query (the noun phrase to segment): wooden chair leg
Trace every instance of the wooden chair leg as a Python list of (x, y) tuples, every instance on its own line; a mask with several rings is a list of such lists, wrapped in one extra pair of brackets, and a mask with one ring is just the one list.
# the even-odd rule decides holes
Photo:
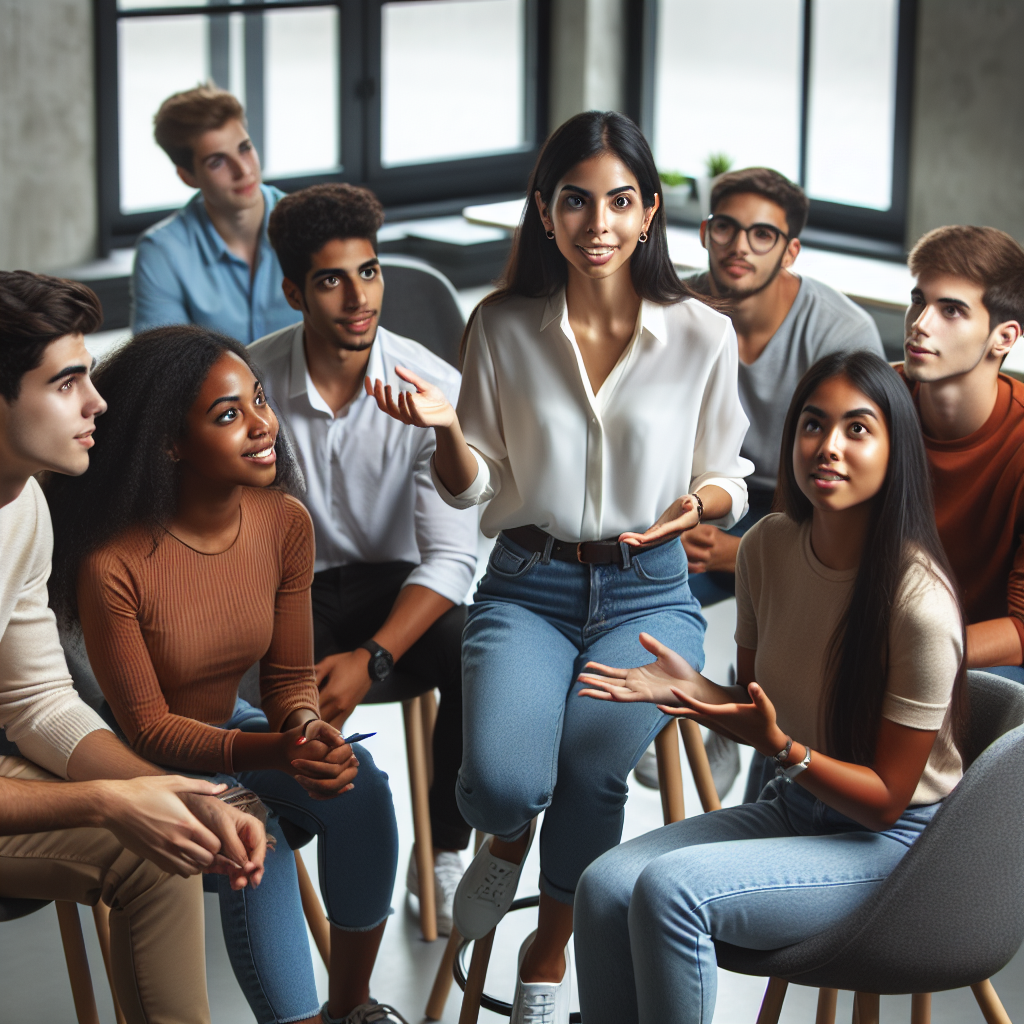
[(453, 927), (437, 970), (424, 1015), (427, 1020), (440, 1021), (453, 983), (453, 970), (456, 956), (462, 940), (456, 928)]
[(93, 906), (92, 910), (98, 939), (110, 989), (115, 1016), (116, 1024), (126, 1024), (124, 1016), (119, 1004), (113, 978), (110, 949), (109, 907), (100, 900)]
[(854, 998), (854, 1011), (856, 1024), (879, 1024), (879, 1018), (880, 998), (878, 993), (856, 992)]
[(1011, 1024), (1010, 1019), (993, 986), (991, 980), (986, 980), (971, 986), (971, 989), (987, 1024)]
[(496, 930), (492, 929), (487, 935), (475, 942), (458, 1024), (477, 1024), (490, 956)]
[(788, 985), (786, 981), (772, 977), (768, 982), (757, 1019), (757, 1024), (778, 1024)]
[(837, 1005), (838, 989), (830, 988), (821, 988), (819, 991), (815, 1021), (815, 1024), (835, 1024), (835, 1020)]
[(412, 804), (416, 860), (419, 882), (420, 922), (424, 939), (430, 943), (438, 938), (434, 881), (433, 842), (430, 823), (428, 770), (425, 751), (422, 706), (422, 698), (417, 697), (403, 702), (403, 714), (406, 738), (408, 766)]
[(911, 1024), (931, 1024), (931, 993), (912, 993), (911, 1012)]
[(330, 927), (314, 887), (299, 850), (294, 851), (301, 902), (304, 914), (317, 948), (326, 967), (330, 970)]
[(666, 825), (685, 819), (685, 813), (680, 754), (673, 724), (670, 720), (655, 739), (655, 744), (657, 767), (664, 821)]
[(55, 904), (78, 1024), (99, 1024), (99, 1019), (77, 903), (57, 900)]
[(721, 805), (714, 782), (699, 726), (695, 721), (680, 718), (679, 727), (690, 768), (704, 812), (721, 809)]
[(423, 735), (424, 739), (425, 756), (427, 767), (428, 788), (433, 785), (434, 771), (432, 743), (438, 710), (438, 706), (435, 691), (431, 690), (420, 696)]

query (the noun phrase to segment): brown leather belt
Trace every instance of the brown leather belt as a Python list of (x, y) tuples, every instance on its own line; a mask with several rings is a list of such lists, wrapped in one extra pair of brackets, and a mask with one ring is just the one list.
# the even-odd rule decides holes
[[(557, 540), (545, 531), (533, 525), (528, 525), (501, 531), (513, 542), (531, 552), (543, 553), (550, 543), (549, 557), (556, 560), (575, 563), (606, 565), (612, 564), (622, 567), (624, 563), (621, 544), (618, 540), (605, 540), (575, 543)], [(677, 538), (669, 538), (638, 548), (631, 548), (631, 552), (636, 553), (654, 548)]]

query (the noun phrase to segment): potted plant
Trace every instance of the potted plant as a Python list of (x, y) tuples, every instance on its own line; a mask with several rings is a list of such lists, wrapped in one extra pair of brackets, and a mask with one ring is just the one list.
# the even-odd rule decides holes
[(697, 177), (695, 181), (701, 219), (705, 219), (711, 214), (710, 203), (712, 190), (718, 178), (730, 170), (732, 166), (732, 158), (723, 152), (709, 154), (705, 161), (706, 175)]
[(659, 175), (662, 185), (662, 201), (667, 217), (673, 220), (691, 220), (693, 215), (694, 189), (694, 180), (678, 171), (664, 170), (659, 170)]

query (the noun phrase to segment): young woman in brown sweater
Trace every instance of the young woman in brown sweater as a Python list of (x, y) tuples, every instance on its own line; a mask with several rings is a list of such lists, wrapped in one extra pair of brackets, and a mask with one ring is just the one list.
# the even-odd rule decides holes
[[(51, 596), (59, 615), (81, 623), (91, 665), (115, 718), (133, 750), (162, 765), (246, 785), (273, 810), (266, 829), (279, 844), (256, 891), (219, 885), (223, 929), (236, 976), (259, 1022), (395, 1021), (401, 1017), (369, 999), (369, 979), (387, 916), (397, 863), (397, 831), (387, 779), (364, 749), (350, 746), (319, 715), (313, 664), (310, 588), (314, 555), (312, 525), (301, 503), (289, 494), (301, 477), (242, 345), (199, 327), (181, 326), (145, 331), (103, 363), (93, 376), (110, 409), (96, 427), (92, 465), (84, 477), (54, 480), (49, 490), (56, 540)], [(294, 864), (286, 848), (314, 834), (319, 837), (320, 886), (331, 924), (330, 1000), (319, 1011)], [(262, 711), (237, 698), (241, 675), (259, 660)]]

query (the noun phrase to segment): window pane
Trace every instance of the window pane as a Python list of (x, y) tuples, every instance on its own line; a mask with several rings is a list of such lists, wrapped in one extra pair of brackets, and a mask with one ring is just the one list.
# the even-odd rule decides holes
[(884, 210), (891, 206), (895, 95), (898, 0), (830, 0), (814, 3), (812, 18), (812, 54), (808, 136), (807, 192), (814, 198)]
[(121, 210), (125, 213), (180, 206), (194, 193), (178, 179), (170, 159), (153, 140), (153, 118), (162, 101), (174, 92), (193, 87), (208, 78), (208, 19), (204, 16), (179, 16), (175, 17), (125, 19), (118, 22), (120, 187)]
[(800, 103), (802, 68), (802, 0), (660, 0), (656, 59), (654, 151), (659, 169), (695, 176), (705, 175), (708, 155), (721, 152), (731, 158), (733, 168), (757, 165), (771, 166), (794, 180), (799, 175)]
[(524, 97), (525, 53), (523, 0), (434, 0), (430, 2), (387, 2), (382, 9), (382, 128), (381, 159), (384, 166), (471, 156), (519, 148), (524, 142)]
[(338, 12), (335, 7), (267, 12), (264, 16), (264, 96), (265, 110), (263, 158), (265, 173), (268, 177), (334, 170), (339, 164), (339, 35)]

